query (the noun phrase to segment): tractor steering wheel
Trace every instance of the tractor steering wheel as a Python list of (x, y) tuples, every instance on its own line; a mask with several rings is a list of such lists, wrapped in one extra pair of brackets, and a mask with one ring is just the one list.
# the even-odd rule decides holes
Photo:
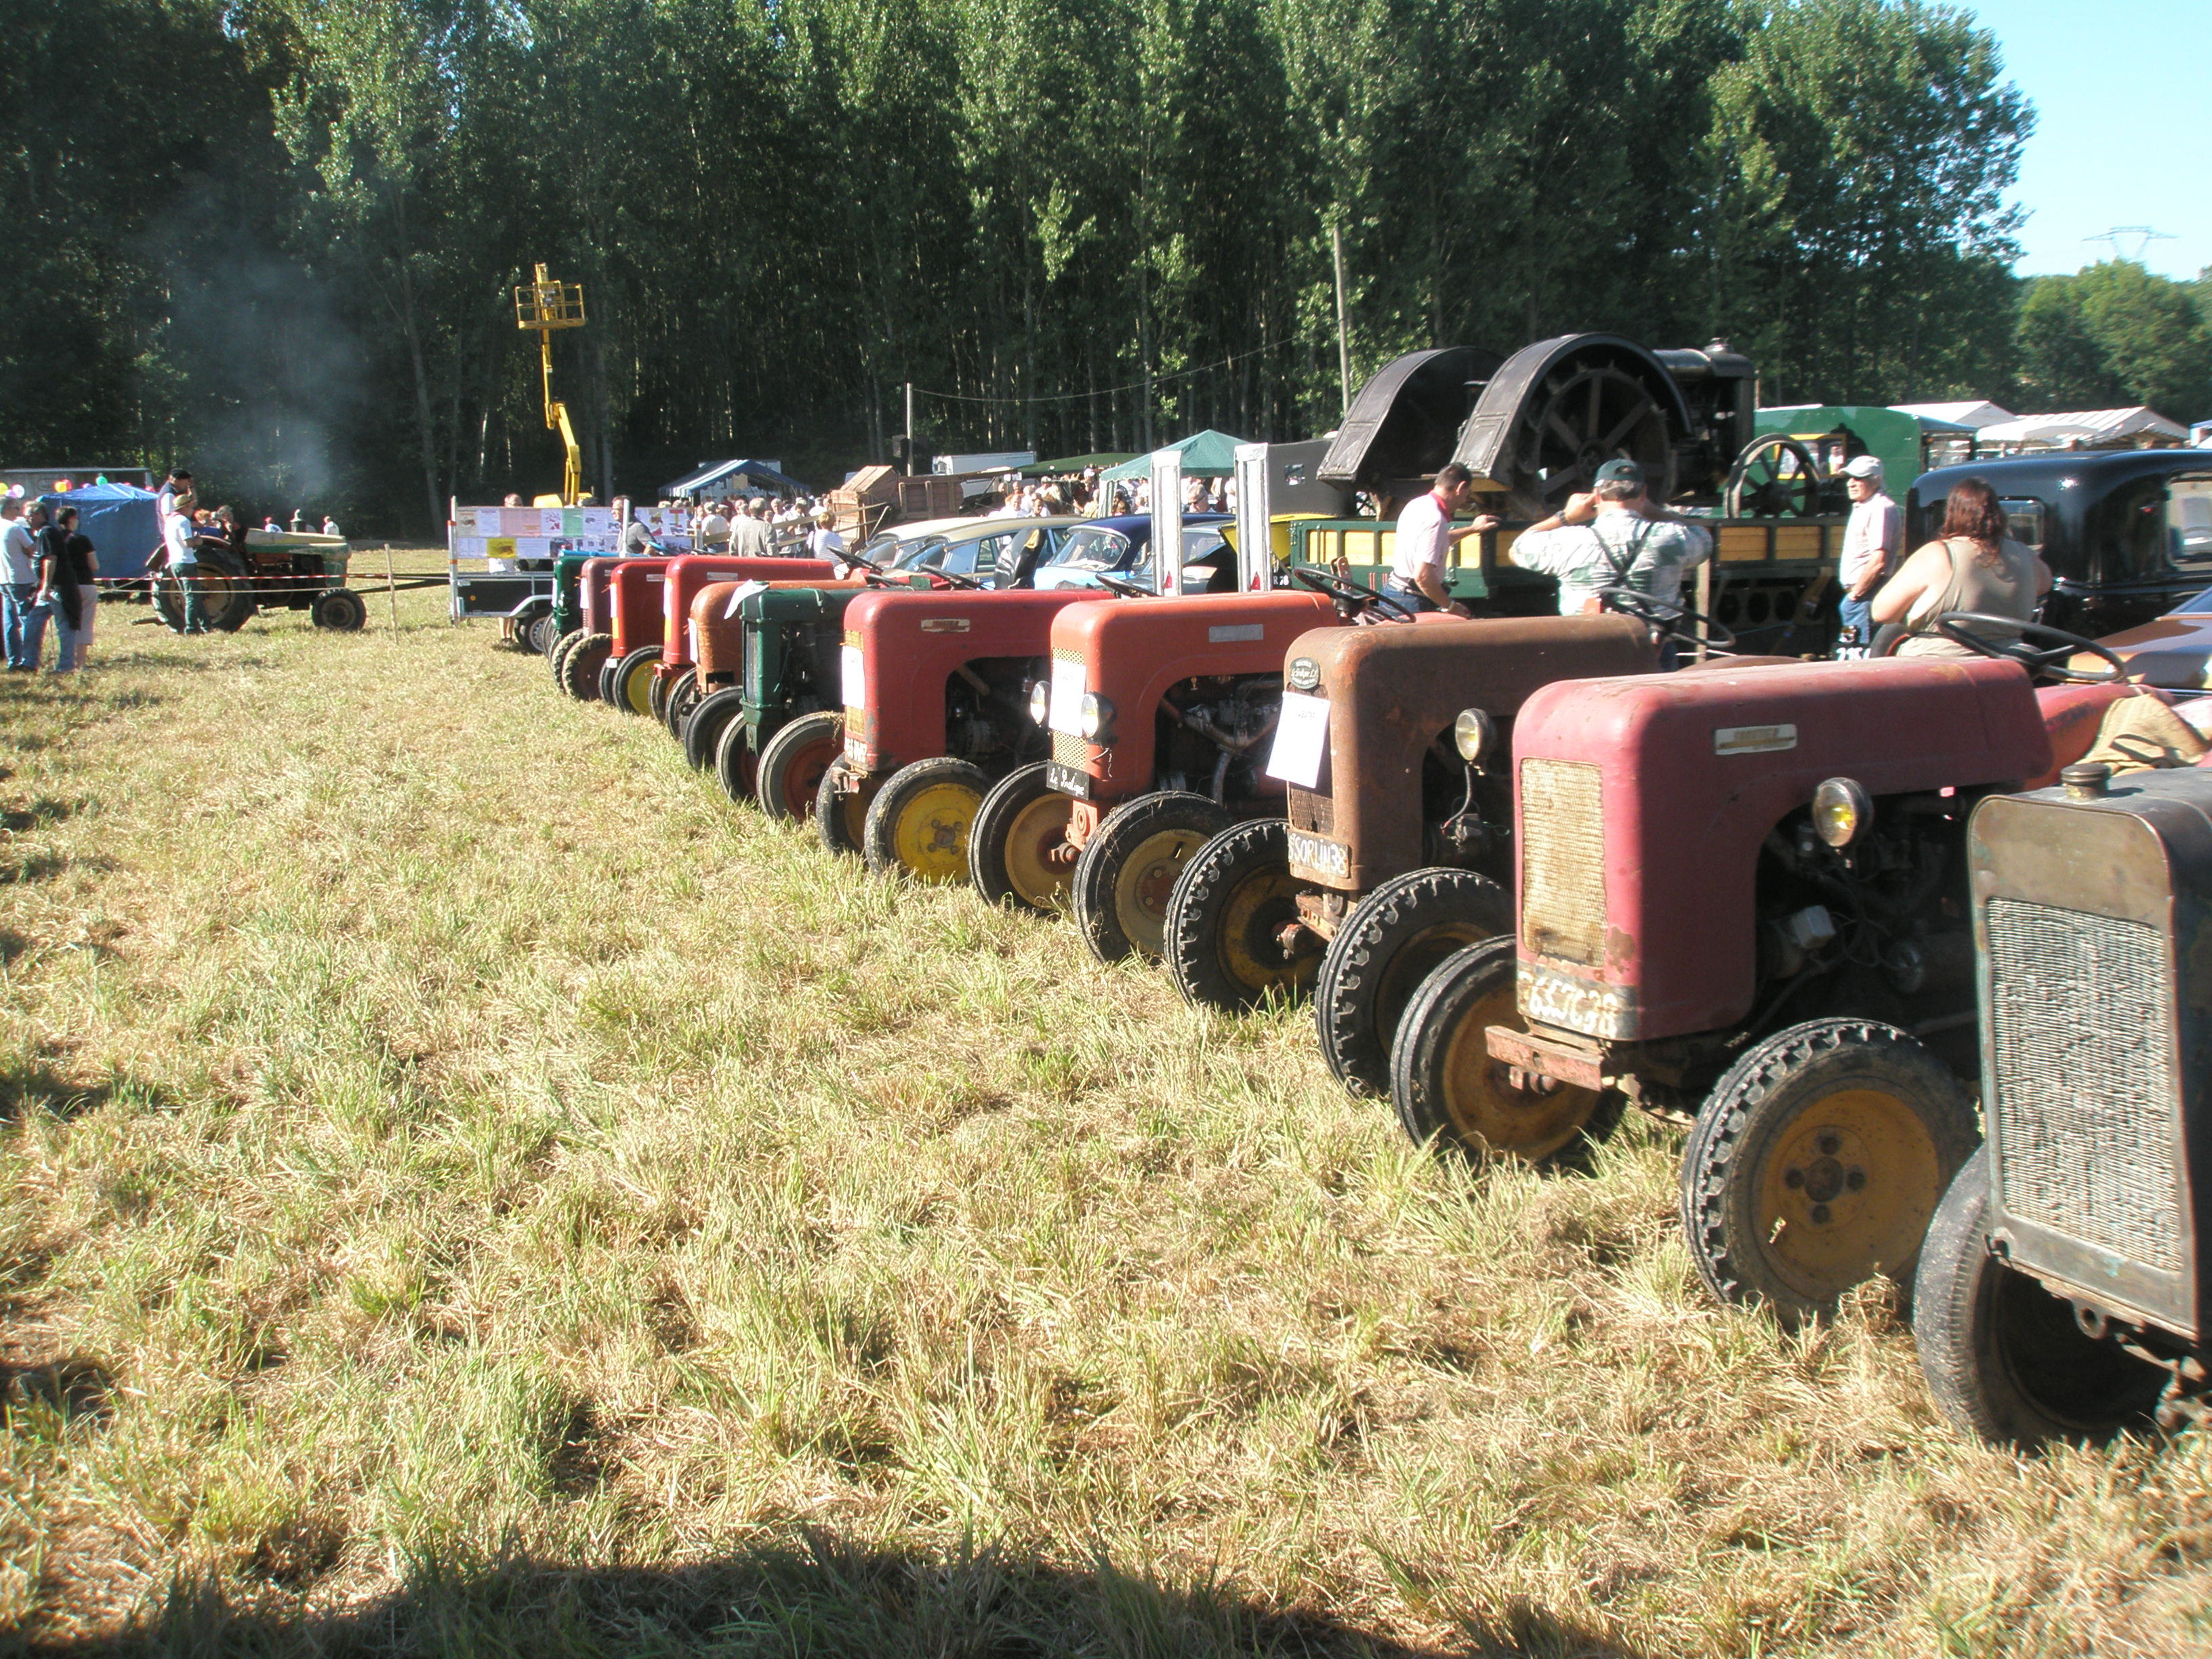
[(1676, 602), (1662, 599), (1638, 589), (1624, 586), (1611, 586), (1601, 589), (1596, 596), (1604, 609), (1641, 621), (1668, 637), (1710, 650), (1735, 651), (1738, 643), (1731, 628)]
[(1353, 614), (1372, 608), (1382, 613), (1388, 620), (1410, 622), (1418, 614), (1411, 606), (1377, 590), (1370, 589), (1313, 566), (1299, 566), (1291, 574), (1294, 580), (1328, 597)]
[(1156, 596), (1152, 590), (1100, 572), (1096, 578), (1101, 586), (1109, 592), (1122, 597), (1135, 599), (1146, 599)]
[[(1948, 611), (1936, 617), (1936, 629), (1949, 640), (1980, 655), (2020, 663), (2033, 674), (2045, 674), (2069, 683), (2109, 684), (2126, 680), (2128, 667), (2111, 649), (2094, 641), (2056, 628), (1984, 613)], [(2106, 666), (2098, 671), (2078, 670), (2068, 665), (2069, 658), (2083, 652), (2100, 659)], [(1973, 623), (2010, 631), (2014, 638), (1993, 637), (1972, 631)], [(2060, 642), (2041, 650), (2029, 645), (2019, 635), (2033, 635)]]

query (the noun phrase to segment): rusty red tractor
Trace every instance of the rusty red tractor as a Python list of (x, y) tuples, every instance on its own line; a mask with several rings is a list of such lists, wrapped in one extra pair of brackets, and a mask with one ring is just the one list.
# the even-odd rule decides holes
[[(1391, 1097), (1413, 1138), (1535, 1161), (1573, 1155), (1607, 1133), (1628, 1103), (1691, 1128), (1681, 1174), (1684, 1217), (1698, 1273), (1723, 1300), (1765, 1300), (1787, 1320), (1820, 1312), (1870, 1275), (1908, 1276), (1936, 1199), (1976, 1144), (1975, 1115), (1958, 1078), (1972, 1071), (1975, 1016), (1963, 848), (1966, 817), (1981, 798), (2041, 781), (2094, 736), (2094, 712), (2129, 689), (2108, 683), (2036, 689), (2021, 660), (1917, 659), (1765, 665), (1553, 684), (1523, 702), (1513, 733), (1516, 929), (1449, 955), (1415, 989), (1394, 1036)], [(2061, 657), (1977, 638), (1976, 648), (2052, 668)]]
[[(1647, 625), (1621, 616), (1447, 619), (1431, 613), (1414, 625), (1323, 629), (1298, 637), (1287, 653), (1285, 708), (1308, 735), (1304, 769), (1281, 753), (1287, 822), (1269, 841), (1263, 876), (1252, 830), (1236, 830), (1196, 852), (1176, 890), (1165, 926), (1167, 963), (1180, 990), (1192, 1004), (1231, 1009), (1251, 1006), (1266, 967), (1318, 956), (1314, 1018), (1331, 1072), (1357, 1092), (1388, 1093), (1389, 1039), (1412, 990), (1446, 956), (1467, 944), (1511, 930), (1510, 782), (1504, 764), (1516, 715), (1531, 694), (1561, 679), (1656, 672), (1659, 660)], [(1237, 884), (1265, 878), (1290, 898), (1283, 915), (1237, 903)]]
[(1160, 953), (1167, 898), (1187, 857), (1236, 818), (1278, 813), (1280, 791), (1261, 771), (1279, 700), (1282, 657), (1291, 639), (1334, 614), (1331, 600), (1310, 590), (1092, 601), (1065, 609), (1052, 623), (1050, 678), (1037, 686), (1034, 710), (1051, 729), (1051, 757), (1016, 769), (994, 787), (979, 809), (969, 843), (970, 879), (986, 899), (1049, 911), (1066, 900), (1090, 949), (1101, 960)]
[(675, 559), (665, 572), (659, 644), (649, 662), (648, 710), (681, 742), (685, 721), (702, 695), (695, 672), (693, 603), (708, 585), (735, 580), (833, 580), (836, 567), (830, 561), (693, 555)]
[(1089, 602), (1090, 589), (1049, 590), (878, 592), (861, 594), (845, 610), (842, 651), (843, 749), (818, 786), (816, 820), (823, 842), (834, 851), (862, 853), (871, 871), (938, 883), (963, 880), (969, 874), (969, 831), (993, 784), (1020, 767), (1043, 760), (1049, 738), (1031, 714), (1031, 692), (1048, 679), (1053, 619), (1073, 605)]

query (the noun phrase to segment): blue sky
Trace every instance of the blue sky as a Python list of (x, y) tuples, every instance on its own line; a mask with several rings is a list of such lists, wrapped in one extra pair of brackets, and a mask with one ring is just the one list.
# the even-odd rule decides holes
[[(2176, 239), (2148, 242), (2142, 259), (2153, 271), (2191, 278), (2212, 263), (2212, 203), (2208, 203), (2208, 158), (2212, 158), (2212, 123), (2207, 123), (2204, 85), (2212, 70), (2212, 0), (1959, 0), (2000, 42), (2007, 76), (2035, 105), (2039, 125), (2026, 149), (2014, 197), (2031, 215), (2018, 235), (2026, 254), (2016, 268), (2023, 276), (2069, 271), (2111, 254), (2109, 246), (2083, 240), (2115, 226), (2148, 225)], [(2135, 258), (2132, 238), (2122, 250)]]

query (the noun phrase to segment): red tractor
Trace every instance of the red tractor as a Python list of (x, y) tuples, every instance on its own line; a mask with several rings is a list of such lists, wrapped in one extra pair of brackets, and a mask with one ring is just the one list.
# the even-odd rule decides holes
[(598, 699), (602, 672), (610, 661), (612, 644), (611, 584), (616, 571), (625, 564), (663, 569), (670, 560), (661, 556), (628, 558), (608, 556), (585, 561), (579, 579), (580, 629), (556, 643), (549, 660), (556, 684), (580, 702)]
[(662, 608), (659, 643), (649, 658), (648, 710), (681, 741), (684, 721), (701, 698), (695, 668), (692, 603), (709, 584), (736, 580), (832, 580), (836, 568), (830, 561), (693, 555), (677, 558), (668, 565), (661, 587)]
[(1957, 1078), (1973, 1070), (1975, 1018), (1963, 826), (1978, 799), (2046, 780), (2094, 738), (2098, 710), (2130, 689), (2109, 683), (2034, 689), (2027, 665), (2051, 670), (2088, 641), (2045, 653), (1976, 635), (1956, 617), (1957, 637), (2006, 660), (1915, 659), (1792, 665), (1568, 682), (1538, 690), (1522, 706), (1513, 740), (1517, 931), (1455, 951), (1417, 988), (1395, 1033), (1391, 1093), (1402, 1124), (1413, 1137), (1539, 1161), (1570, 1152), (1609, 1130), (1626, 1103), (1692, 1127), (1681, 1179), (1684, 1216), (1700, 1275), (1723, 1300), (1766, 1300), (1788, 1319), (1821, 1310), (1870, 1274), (1908, 1275), (1936, 1200), (1977, 1140), (1972, 1108)]
[(831, 850), (863, 853), (870, 869), (881, 875), (901, 870), (920, 880), (949, 883), (968, 876), (969, 828), (994, 783), (1022, 765), (1042, 761), (1050, 741), (1031, 713), (1031, 693), (1048, 678), (1054, 618), (1094, 591), (1074, 587), (1050, 590), (876, 592), (857, 597), (845, 611), (842, 665), (843, 752), (824, 774), (817, 797), (817, 826)]
[[(1032, 712), (1049, 719), (1052, 758), (1014, 769), (985, 797), (969, 842), (970, 878), (987, 900), (1050, 910), (1066, 895), (1088, 947), (1101, 960), (1161, 953), (1167, 900), (1188, 857), (1234, 821), (1259, 814), (1279, 817), (1280, 788), (1261, 769), (1280, 701), (1283, 655), (1292, 640), (1334, 615), (1332, 599), (1307, 590), (1082, 603), (1062, 611), (1051, 625), (1051, 678), (1038, 687)], [(1272, 972), (1279, 980), (1295, 975), (1296, 963)]]

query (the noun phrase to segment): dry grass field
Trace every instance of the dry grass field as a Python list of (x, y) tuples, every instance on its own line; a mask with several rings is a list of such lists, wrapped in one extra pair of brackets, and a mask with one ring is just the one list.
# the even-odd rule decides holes
[(558, 697), (541, 665), (444, 623), (437, 592), (374, 601), (368, 632), (325, 638), (289, 613), (190, 641), (105, 612), (95, 671), (78, 683), (0, 681), (0, 1648), (37, 1652), (521, 1655), (2172, 1655), (2212, 1649), (2212, 1439), (2022, 1459), (1960, 1443), (1933, 1417), (1894, 1310), (1875, 1294), (1802, 1336), (1705, 1300), (1676, 1233), (1671, 1135), (1632, 1123), (1585, 1177), (1441, 1164), (1330, 1085), (1299, 1012), (1239, 1023), (1190, 1013), (1154, 971), (1094, 966), (1064, 926), (983, 910), (968, 892), (886, 885), (722, 798), (651, 725)]

